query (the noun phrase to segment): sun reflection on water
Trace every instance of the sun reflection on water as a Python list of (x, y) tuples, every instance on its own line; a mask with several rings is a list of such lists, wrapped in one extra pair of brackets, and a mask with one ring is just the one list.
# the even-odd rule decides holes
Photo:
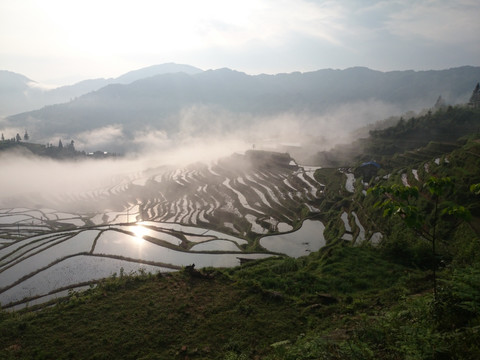
[(137, 226), (139, 225), (135, 226), (132, 226), (130, 230), (131, 230), (134, 235), (134, 240), (137, 245), (141, 245), (145, 240), (144, 241), (144, 236), (148, 235), (148, 234), (150, 230), (149, 229), (142, 226)]

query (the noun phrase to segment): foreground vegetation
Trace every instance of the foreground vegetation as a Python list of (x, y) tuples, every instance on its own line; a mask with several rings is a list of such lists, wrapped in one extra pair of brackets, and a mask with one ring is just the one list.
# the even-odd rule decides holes
[[(383, 209), (374, 206), (381, 198), (364, 194), (363, 179), (357, 179), (354, 193), (348, 193), (342, 185), (343, 176), (337, 169), (321, 169), (316, 174), (317, 179), (326, 185), (322, 203), (322, 219), (326, 225), (327, 246), (309, 256), (297, 259), (278, 257), (247, 263), (235, 269), (203, 269), (199, 271), (192, 268), (169, 274), (122, 274), (105, 280), (96, 287), (82, 293), (74, 293), (52, 306), (36, 311), (35, 307), (14, 313), (0, 312), (0, 358), (17, 359), (313, 359), (480, 359), (480, 213), (478, 184), (480, 180), (480, 138), (474, 133), (457, 141), (427, 143), (413, 152), (409, 147), (401, 148), (391, 156), (383, 155), (386, 164), (370, 182), (369, 186), (391, 187), (404, 181), (419, 190), (414, 205), (422, 216), (423, 226), (435, 229), (436, 248), (432, 253), (431, 242), (419, 235), (419, 228), (406, 226), (405, 217), (383, 217)], [(360, 217), (367, 235), (380, 230), (384, 235), (382, 243), (374, 247), (367, 241), (355, 244), (340, 240), (345, 230), (339, 214), (353, 211)], [(460, 220), (448, 213), (435, 214), (428, 192), (427, 178), (451, 178), (452, 185), (438, 201), (439, 208), (451, 208), (453, 203), (462, 206), (471, 216)], [(416, 126), (424, 127), (424, 120), (434, 127), (436, 115), (444, 120), (447, 109), (412, 122)], [(437, 272), (437, 295), (433, 294), (433, 270)], [(467, 120), (472, 124), (480, 120), (478, 113)], [(359, 228), (352, 222), (352, 231), (358, 234)], [(455, 111), (473, 113), (467, 109), (449, 109)]]
[[(406, 294), (425, 290), (425, 280), (422, 273), (402, 266), (392, 265), (380, 259), (376, 251), (368, 248), (335, 247), (326, 252), (315, 254), (306, 259), (273, 259), (228, 271), (210, 271), (209, 276), (193, 275), (187, 271), (168, 275), (123, 276), (106, 280), (95, 289), (79, 294), (75, 294), (55, 307), (36, 312), (3, 313), (0, 328), (0, 344), (5, 358), (59, 359), (108, 358), (216, 358), (244, 356), (251, 357), (273, 355), (300, 340), (299, 346), (309, 346), (305, 337), (335, 329), (336, 339), (328, 340), (322, 336), (310, 338), (314, 343), (323, 338), (328, 344), (343, 338), (365, 312), (375, 312)], [(377, 297), (375, 288), (389, 289)]]
[(171, 359), (175, 358), (242, 359), (258, 358), (277, 359), (364, 359), (445, 358), (472, 359), (480, 355), (480, 290), (480, 267), (445, 269), (441, 274), (441, 286), (437, 302), (433, 302), (430, 278), (432, 273), (392, 262), (385, 253), (369, 246), (357, 247), (336, 245), (301, 259), (278, 258), (266, 260), (228, 271), (206, 270), (192, 273), (185, 271), (173, 274), (124, 276), (107, 279), (96, 288), (83, 293), (73, 294), (53, 307), (34, 312), (2, 313), (0, 327), (1, 358), (10, 359)]

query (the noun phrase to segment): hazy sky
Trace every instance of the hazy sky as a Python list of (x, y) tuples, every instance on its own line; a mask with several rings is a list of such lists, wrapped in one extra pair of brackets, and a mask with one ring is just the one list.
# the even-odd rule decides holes
[(324, 68), (345, 68), (355, 66), (365, 66), (382, 71), (412, 69), (416, 70), (441, 69), (465, 65), (480, 65), (480, 2), (476, 0), (351, 0), (340, 1), (308, 0), (174, 0), (0, 0), (0, 68), (20, 73), (40, 82), (63, 84), (94, 77), (115, 77), (134, 69), (167, 62), (185, 63), (205, 69), (227, 67), (251, 74), (317, 70)]

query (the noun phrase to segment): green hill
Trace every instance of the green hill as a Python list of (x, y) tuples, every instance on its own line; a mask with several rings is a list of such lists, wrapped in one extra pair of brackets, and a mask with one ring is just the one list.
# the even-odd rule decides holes
[[(433, 114), (430, 110), (427, 114), (405, 120), (401, 118), (397, 124), (388, 128), (380, 130), (371, 130), (369, 138), (356, 138), (351, 144), (339, 144), (332, 150), (318, 153), (311, 161), (325, 167), (336, 166), (353, 165), (357, 163), (374, 159), (378, 162), (389, 164), (395, 154), (399, 155), (408, 152), (412, 153), (431, 142), (437, 143), (424, 151), (424, 159), (428, 159), (430, 155), (436, 155), (448, 152), (458, 146), (457, 139), (468, 134), (480, 133), (480, 110), (463, 106), (450, 107), (439, 109)], [(400, 165), (393, 162), (392, 166)], [(433, 151), (428, 155), (427, 150)]]

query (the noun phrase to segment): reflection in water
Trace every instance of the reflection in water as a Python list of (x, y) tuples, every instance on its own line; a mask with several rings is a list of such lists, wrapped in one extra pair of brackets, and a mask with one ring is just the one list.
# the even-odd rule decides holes
[(260, 241), (261, 246), (271, 251), (285, 254), (292, 257), (298, 257), (307, 255), (311, 252), (319, 250), (323, 246), (325, 245), (325, 239), (323, 233), (325, 227), (321, 221), (305, 220), (299, 230), (291, 233), (263, 237)]
[[(138, 236), (133, 236), (114, 230), (109, 230), (104, 232), (103, 232), (97, 242), (94, 252), (100, 254), (108, 254), (110, 253), (108, 249), (115, 248), (121, 248), (121, 256), (124, 256), (128, 258), (139, 259), (144, 259), (146, 254), (148, 254), (148, 248), (152, 246), (140, 236), (145, 236), (145, 234)], [(129, 230), (133, 232), (134, 225)]]
[(202, 242), (204, 243), (197, 244), (191, 247), (190, 251), (228, 251), (239, 252), (240, 250), (237, 245), (233, 242), (228, 240), (211, 240), (213, 241)]
[[(31, 299), (36, 296), (42, 296), (62, 288), (100, 279), (119, 272), (122, 267), (126, 273), (143, 268), (151, 272), (166, 271), (193, 264), (198, 268), (207, 267), (230, 267), (240, 265), (240, 259), (255, 259), (269, 257), (273, 254), (259, 253), (246, 253), (237, 244), (247, 243), (246, 240), (207, 229), (179, 226), (184, 230), (190, 230), (187, 234), (175, 233), (153, 222), (149, 224), (111, 225), (94, 229), (65, 231), (52, 234), (31, 237), (20, 241), (0, 250), (0, 255), (3, 259), (0, 263), (0, 303), (7, 304), (27, 298)], [(197, 244), (189, 251), (180, 246), (191, 236), (197, 241), (205, 241)], [(177, 250), (152, 239), (160, 240), (178, 246)], [(7, 287), (20, 280), (18, 284), (9, 288)]]
[(57, 240), (49, 247), (42, 251), (36, 252), (30, 256), (25, 255), (24, 261), (19, 261), (15, 260), (15, 263), (0, 270), (0, 288), (6, 287), (21, 278), (40, 269), (45, 267), (61, 258), (71, 256), (75, 254), (89, 252), (92, 246), (94, 238), (98, 235), (98, 230), (87, 230), (78, 233), (70, 238), (65, 235), (64, 239)]
[(171, 244), (178, 246), (182, 243), (182, 240), (172, 234), (166, 233), (162, 231), (154, 230), (148, 226), (138, 225), (133, 225), (125, 226), (121, 226), (111, 227), (116, 228), (135, 234), (133, 235), (140, 240), (149, 237), (170, 243)]
[(84, 282), (101, 279), (110, 276), (115, 273), (119, 273), (122, 268), (126, 274), (143, 269), (144, 271), (154, 273), (172, 271), (172, 269), (129, 261), (95, 256), (80, 255), (68, 258), (38, 273), (27, 279), (20, 284), (5, 291), (0, 294), (0, 301), (2, 305), (21, 300), (26, 297), (37, 295), (44, 295), (63, 287), (71, 286)]
[(136, 245), (141, 246), (144, 241), (144, 236), (149, 235), (150, 230), (149, 229), (142, 226), (136, 225), (138, 226), (131, 226), (130, 229), (131, 231), (134, 235), (133, 240), (134, 241)]
[(120, 256), (132, 259), (139, 259), (177, 266), (185, 266), (195, 264), (197, 268), (206, 267), (232, 267), (240, 264), (238, 257), (247, 258), (261, 258), (271, 256), (271, 254), (263, 254), (245, 253), (238, 249), (233, 253), (204, 254), (196, 252), (181, 251), (172, 249), (154, 244), (148, 241), (143, 241), (142, 246), (136, 245), (133, 236), (113, 230), (106, 230), (98, 239), (94, 250), (94, 254)]

